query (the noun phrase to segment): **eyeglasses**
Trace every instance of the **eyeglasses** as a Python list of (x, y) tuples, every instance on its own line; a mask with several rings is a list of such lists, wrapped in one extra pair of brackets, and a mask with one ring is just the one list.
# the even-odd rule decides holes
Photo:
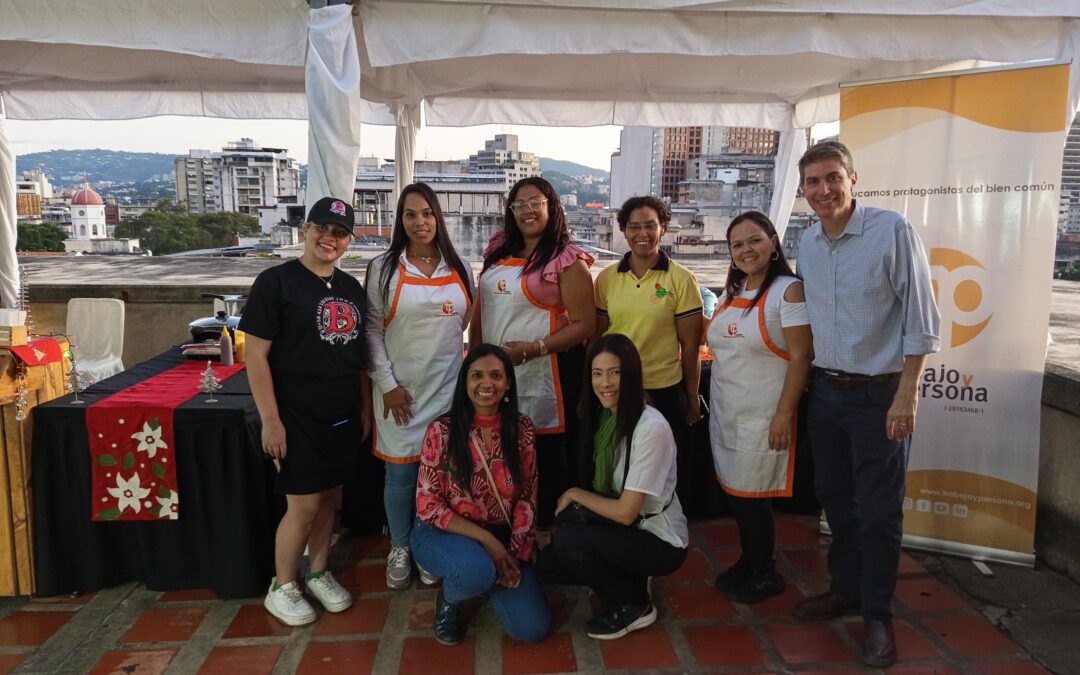
[(659, 222), (653, 221), (649, 222), (641, 223), (630, 223), (626, 225), (625, 231), (629, 233), (634, 234), (644, 231), (650, 233), (659, 231), (661, 226)]
[(523, 211), (527, 205), (531, 210), (536, 211), (540, 209), (540, 207), (547, 203), (547, 199), (538, 197), (534, 197), (527, 200), (518, 200), (514, 201), (509, 204), (510, 209), (515, 213), (519, 213)]

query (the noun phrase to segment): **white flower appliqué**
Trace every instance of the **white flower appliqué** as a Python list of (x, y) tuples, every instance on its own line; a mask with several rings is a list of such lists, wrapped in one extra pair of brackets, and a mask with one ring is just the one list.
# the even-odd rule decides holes
[(122, 475), (118, 472), (116, 478), (117, 487), (113, 488), (107, 488), (107, 492), (113, 497), (118, 499), (118, 509), (122, 512), (129, 507), (136, 513), (140, 512), (142, 504), (140, 500), (149, 495), (150, 491), (148, 488), (142, 488), (140, 484), (140, 478), (138, 474), (134, 473), (129, 480), (125, 480)]
[(149, 458), (154, 458), (159, 448), (167, 448), (167, 444), (161, 439), (162, 430), (156, 417), (143, 424), (142, 430), (131, 435), (131, 438), (138, 441), (137, 451), (146, 452)]
[(160, 506), (159, 517), (174, 520), (178, 519), (178, 493), (175, 491), (170, 491), (169, 497), (155, 497)]

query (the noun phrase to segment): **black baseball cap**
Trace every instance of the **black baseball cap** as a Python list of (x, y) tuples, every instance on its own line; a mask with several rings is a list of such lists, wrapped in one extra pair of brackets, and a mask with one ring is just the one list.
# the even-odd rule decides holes
[(354, 211), (352, 206), (347, 201), (332, 197), (325, 197), (318, 200), (310, 209), (306, 221), (322, 225), (333, 224), (339, 225), (346, 228), (351, 234), (355, 225)]

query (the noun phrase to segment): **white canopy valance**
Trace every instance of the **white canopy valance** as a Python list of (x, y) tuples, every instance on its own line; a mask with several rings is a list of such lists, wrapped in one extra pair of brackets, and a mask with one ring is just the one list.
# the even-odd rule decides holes
[[(839, 119), (839, 83), (1047, 59), (1072, 61), (1068, 120), (1080, 101), (1080, 0), (829, 0), (357, 0), (357, 17), (345, 5), (309, 10), (306, 0), (0, 0), (0, 94), (9, 119), (130, 119), (164, 114), (236, 118), (312, 118), (312, 155), (324, 190), (351, 184), (357, 121), (398, 125), (398, 181), (407, 180), (414, 139), (420, 124), (455, 126), (495, 123), (565, 126), (620, 125), (660, 126), (717, 124), (790, 130)], [(0, 268), (9, 266), (15, 223), (0, 210)], [(777, 176), (789, 176), (800, 147), (797, 134), (786, 136)], [(0, 269), (0, 293), (10, 303), (12, 271)], [(11, 154), (0, 126), (0, 163)], [(0, 205), (8, 202), (8, 186), (0, 185)], [(337, 30), (342, 21), (354, 30)]]

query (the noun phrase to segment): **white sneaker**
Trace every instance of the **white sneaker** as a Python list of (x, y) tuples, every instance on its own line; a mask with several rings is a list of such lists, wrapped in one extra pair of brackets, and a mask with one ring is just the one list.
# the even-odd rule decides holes
[(406, 547), (392, 547), (388, 556), (385, 577), (388, 588), (395, 590), (403, 589), (409, 586), (411, 582), (411, 557), (410, 550)]
[(350, 592), (340, 585), (330, 572), (326, 571), (320, 577), (309, 579), (305, 582), (305, 587), (323, 606), (329, 612), (335, 613), (344, 611), (352, 605), (353, 599)]
[(418, 571), (420, 581), (425, 585), (430, 586), (439, 583), (441, 578), (429, 572), (417, 563), (416, 567)]
[(295, 580), (281, 586), (276, 591), (274, 587), (275, 577), (264, 600), (264, 606), (269, 613), (285, 625), (294, 626), (300, 626), (312, 623), (316, 620), (316, 614), (314, 609), (303, 596)]

